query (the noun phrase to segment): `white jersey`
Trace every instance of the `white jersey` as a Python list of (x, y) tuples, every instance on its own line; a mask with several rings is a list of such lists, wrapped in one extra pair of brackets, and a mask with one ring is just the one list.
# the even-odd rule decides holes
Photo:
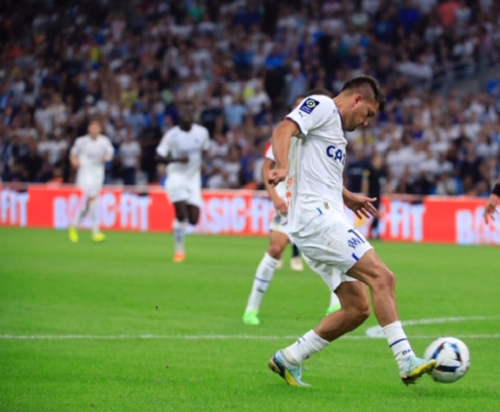
[[(286, 184), (285, 182), (281, 182), (277, 185), (276, 185), (275, 189), (279, 197), (286, 200)], [(269, 144), (269, 146), (266, 151), (265, 154), (265, 158), (266, 158), (272, 161), (276, 164), (276, 161), (273, 152), (272, 147), (273, 146)]]
[(105, 169), (104, 168), (104, 162), (112, 159), (114, 149), (109, 138), (103, 135), (99, 135), (96, 139), (92, 139), (89, 134), (76, 139), (71, 151), (71, 155), (75, 156), (78, 160), (79, 164), (77, 175), (77, 181), (81, 180), (83, 175), (87, 179), (94, 180), (98, 184), (102, 184), (104, 180)]
[(203, 126), (193, 123), (189, 131), (185, 131), (176, 126), (171, 129), (165, 134), (156, 150), (157, 154), (163, 157), (170, 155), (175, 158), (188, 157), (189, 161), (187, 163), (173, 162), (167, 165), (167, 170), (168, 179), (172, 179), (172, 176), (184, 179), (194, 179), (201, 180), (202, 152), (208, 150), (210, 143), (208, 130)]
[(140, 157), (142, 152), (139, 143), (136, 141), (129, 142), (124, 142), (120, 145), (119, 154), (122, 160), (123, 166), (127, 168), (135, 167), (137, 163), (138, 158)]
[(286, 193), (289, 206), (290, 233), (296, 233), (310, 223), (312, 219), (322, 213), (332, 213), (345, 216), (342, 193), (343, 185), (343, 171), (345, 163), (347, 141), (344, 135), (341, 116), (332, 98), (320, 95), (313, 95), (303, 100), (301, 104), (288, 115), (287, 119), (294, 121), (300, 129), (299, 139), (292, 139), (289, 156), (289, 174), (286, 180)]

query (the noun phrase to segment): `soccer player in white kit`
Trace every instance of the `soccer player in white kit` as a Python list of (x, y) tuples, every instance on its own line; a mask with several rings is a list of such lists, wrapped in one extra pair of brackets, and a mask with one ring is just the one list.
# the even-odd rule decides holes
[[(435, 360), (428, 361), (415, 357), (398, 316), (395, 298), (395, 277), (377, 255), (370, 244), (349, 222), (344, 211), (344, 203), (353, 210), (370, 211), (373, 207), (366, 198), (362, 200), (344, 191), (342, 175), (345, 161), (347, 141), (343, 130), (351, 131), (360, 126), (365, 126), (378, 110), (383, 110), (385, 98), (374, 78), (367, 76), (359, 76), (345, 83), (340, 94), (333, 99), (324, 96), (314, 95), (307, 98), (278, 125), (273, 134), (273, 149), (278, 167), (268, 173), (269, 182), (276, 184), (286, 179), (290, 238), (300, 249), (308, 265), (321, 276), (330, 288), (336, 292), (341, 302), (341, 309), (325, 317), (316, 328), (307, 332), (293, 344), (275, 353), (269, 363), (270, 368), (284, 378), (287, 383), (294, 386), (310, 386), (301, 380), (302, 362), (309, 357), (327, 347), (329, 343), (362, 324), (369, 315), (369, 302), (366, 285), (370, 288), (374, 311), (397, 361), (401, 378), (405, 384), (414, 383), (420, 376), (431, 371), (437, 365)], [(292, 136), (302, 136), (290, 146)]]
[(70, 152), (70, 161), (73, 167), (77, 169), (76, 184), (84, 194), (85, 198), (85, 204), (77, 213), (69, 229), (69, 238), (74, 243), (78, 242), (79, 238), (77, 230), (83, 218), (89, 213), (91, 214), (92, 227), (91, 232), (93, 241), (98, 242), (105, 240), (105, 235), (99, 231), (99, 223), (96, 204), (96, 200), (103, 186), (105, 174), (104, 164), (113, 158), (113, 147), (108, 137), (101, 134), (102, 128), (100, 122), (96, 120), (92, 120), (88, 127), (88, 134), (84, 136), (77, 138)]
[(179, 108), (179, 125), (172, 128), (165, 134), (156, 150), (158, 162), (167, 164), (167, 176), (166, 189), (170, 202), (174, 205), (176, 218), (173, 225), (175, 246), (174, 262), (179, 263), (186, 259), (185, 246), (185, 233), (187, 224), (196, 225), (199, 219), (202, 200), (201, 195), (201, 170), (203, 155), (209, 148), (209, 133), (206, 128), (193, 122), (194, 108), (190, 102), (182, 101)]
[[(275, 207), (275, 213), (270, 229), (270, 233), (268, 249), (259, 264), (256, 271), (254, 280), (251, 291), (243, 317), (243, 322), (247, 325), (260, 325), (259, 310), (264, 296), (271, 282), (283, 252), (290, 241), (287, 227), (288, 219), (287, 215), (286, 190), (285, 182), (281, 182), (275, 187), (266, 181), (268, 172), (274, 168), (276, 163), (273, 153), (271, 143), (266, 150), (264, 163), (262, 167), (262, 173), (264, 184)], [(327, 314), (333, 313), (336, 310), (340, 309), (340, 303), (336, 294), (332, 292), (329, 306), (327, 310)], [(309, 94), (319, 94), (334, 97), (327, 89), (318, 88), (313, 90)], [(301, 103), (305, 96), (298, 96), (293, 107), (295, 108)], [(299, 255), (297, 259), (301, 259)]]

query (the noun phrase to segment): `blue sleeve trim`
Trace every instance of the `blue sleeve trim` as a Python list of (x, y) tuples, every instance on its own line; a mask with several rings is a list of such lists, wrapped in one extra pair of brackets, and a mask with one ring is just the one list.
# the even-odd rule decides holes
[(288, 116), (284, 118), (296, 124), (299, 129), (301, 134), (304, 135), (305, 135), (305, 134), (302, 129), (298, 122), (294, 119)]

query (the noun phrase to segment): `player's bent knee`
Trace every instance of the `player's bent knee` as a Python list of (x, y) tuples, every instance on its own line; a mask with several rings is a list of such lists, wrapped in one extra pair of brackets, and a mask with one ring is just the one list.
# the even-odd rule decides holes
[(268, 247), (267, 253), (273, 258), (278, 260), (281, 259), (282, 251), (283, 253), (283, 248), (280, 244), (276, 243), (271, 243)]
[(349, 308), (350, 315), (353, 320), (358, 326), (364, 322), (370, 315), (370, 305), (368, 299), (357, 299)]
[(357, 304), (352, 306), (348, 308), (343, 308), (345, 311), (346, 317), (348, 320), (349, 330), (354, 330), (366, 321), (370, 315), (370, 308), (368, 302), (366, 305), (363, 303), (361, 304)]
[(370, 309), (368, 302), (366, 304), (362, 305), (359, 306), (356, 311), (357, 312), (356, 317), (359, 323), (360, 324), (361, 324), (369, 318), (371, 312)]
[(372, 285), (369, 285), (373, 288), (379, 289), (394, 290), (396, 282), (394, 274), (385, 266), (380, 266), (382, 267), (377, 268), (377, 272)]

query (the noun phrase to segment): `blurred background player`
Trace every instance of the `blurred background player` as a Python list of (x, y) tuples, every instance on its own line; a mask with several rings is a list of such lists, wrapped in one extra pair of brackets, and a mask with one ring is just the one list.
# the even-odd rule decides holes
[[(262, 168), (263, 182), (275, 209), (275, 213), (270, 230), (269, 243), (268, 248), (257, 269), (251, 291), (243, 317), (243, 322), (248, 325), (260, 325), (260, 320), (258, 316), (259, 311), (264, 295), (268, 288), (273, 277), (275, 270), (279, 268), (283, 251), (290, 242), (287, 229), (287, 215), (286, 186), (285, 182), (280, 182), (276, 187), (269, 183), (267, 178), (268, 174), (276, 165), (271, 144), (269, 144), (265, 154), (265, 159)], [(293, 254), (291, 265), (292, 270), (303, 269), (303, 264), (297, 247), (293, 245)], [(326, 315), (332, 313), (340, 308), (340, 303), (336, 294), (332, 291), (330, 303)], [(311, 91), (311, 94), (319, 94), (331, 97), (334, 96), (325, 89), (319, 88)], [(292, 109), (298, 106), (306, 96), (298, 96)], [(297, 262), (297, 258), (300, 263), (300, 267)]]
[[(297, 272), (301, 272), (305, 269), (304, 268), (303, 262), (300, 256), (300, 252), (297, 246), (293, 244), (291, 244), (292, 252), (292, 256), (290, 260), (290, 269), (293, 271)], [(283, 257), (278, 260), (275, 270), (280, 270), (283, 266)], [(266, 148), (266, 152), (267, 154), (267, 150)]]
[(77, 169), (76, 184), (82, 191), (85, 197), (85, 201), (84, 205), (77, 213), (72, 224), (69, 228), (69, 237), (72, 242), (76, 243), (79, 239), (77, 229), (83, 219), (90, 213), (92, 225), (92, 240), (96, 242), (104, 241), (105, 235), (99, 231), (99, 223), (96, 204), (96, 200), (104, 183), (105, 171), (105, 163), (111, 160), (113, 156), (113, 147), (108, 137), (101, 134), (102, 127), (100, 122), (96, 120), (92, 120), (88, 127), (88, 134), (84, 136), (77, 138), (70, 152), (70, 161), (72, 166)]
[(165, 134), (156, 150), (156, 161), (167, 165), (166, 170), (167, 174), (166, 189), (170, 201), (174, 206), (176, 218), (173, 224), (175, 247), (174, 262), (182, 262), (186, 259), (185, 246), (185, 235), (187, 223), (194, 225), (198, 224), (201, 202), (201, 169), (203, 156), (209, 147), (209, 133), (207, 129), (193, 122), (194, 114), (194, 107), (189, 101), (181, 101), (179, 109), (179, 125), (172, 128)]

